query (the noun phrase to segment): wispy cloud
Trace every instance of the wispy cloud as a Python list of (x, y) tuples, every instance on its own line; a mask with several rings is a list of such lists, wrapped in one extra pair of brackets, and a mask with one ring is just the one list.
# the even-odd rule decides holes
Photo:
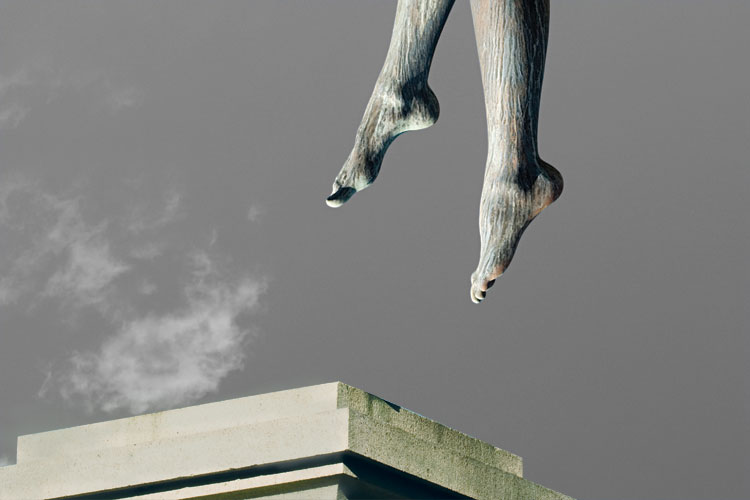
[(259, 205), (254, 204), (249, 207), (247, 214), (247, 217), (249, 221), (253, 222), (257, 222), (262, 214), (262, 210)]
[[(39, 396), (57, 395), (91, 410), (113, 411), (123, 409), (135, 413), (189, 403), (216, 389), (228, 374), (243, 367), (247, 343), (255, 337), (251, 316), (259, 311), (259, 299), (265, 291), (265, 280), (236, 275), (231, 270), (231, 260), (220, 252), (218, 230), (212, 229), (197, 249), (171, 248), (165, 227), (179, 218), (183, 201), (177, 190), (167, 190), (156, 213), (137, 224), (138, 235), (131, 232), (135, 227), (102, 216), (98, 206), (92, 206), (81, 196), (54, 194), (25, 179), (0, 177), (0, 308), (46, 300), (60, 306), (62, 312), (88, 311), (97, 313), (104, 340), (95, 348), (82, 349), (47, 371)], [(142, 259), (133, 258), (132, 238), (140, 241)], [(164, 258), (169, 272), (153, 272)], [(169, 247), (168, 260), (161, 252)]]
[(17, 70), (9, 75), (0, 75), (0, 98), (4, 97), (6, 93), (10, 90), (31, 85), (33, 81), (30, 77), (28, 69), (24, 67)]
[(43, 294), (60, 298), (72, 297), (83, 305), (93, 305), (102, 303), (105, 299), (103, 292), (110, 284), (117, 277), (131, 268), (113, 257), (110, 251), (109, 243), (98, 235), (94, 235), (87, 238), (74, 241), (69, 248), (69, 259), (64, 268), (53, 274), (47, 283)]
[(118, 112), (125, 109), (139, 106), (143, 102), (144, 96), (141, 90), (133, 86), (119, 86), (109, 83), (105, 97), (105, 102), (114, 113)]
[(116, 81), (112, 77), (101, 71), (59, 71), (45, 65), (31, 64), (21, 67), (9, 74), (4, 75), (0, 74), (0, 130), (16, 129), (34, 107), (53, 101), (68, 92), (86, 92), (93, 105), (104, 108), (113, 114), (129, 108), (134, 108), (142, 104), (145, 94), (142, 89), (134, 85)]
[(142, 281), (138, 288), (139, 293), (146, 296), (154, 294), (156, 292), (157, 288), (155, 284), (148, 279)]
[(154, 213), (148, 210), (148, 206), (144, 204), (134, 207), (131, 211), (126, 222), (126, 226), (128, 231), (134, 234), (139, 234), (144, 232), (157, 230), (177, 220), (182, 214), (181, 210), (182, 206), (182, 195), (176, 189), (170, 189), (165, 193), (163, 201), (163, 206), (159, 212)]
[(108, 288), (117, 277), (129, 270), (129, 266), (119, 259), (113, 256), (105, 232), (107, 224), (105, 219), (94, 225), (87, 224), (82, 215), (78, 198), (60, 198), (44, 191), (34, 184), (24, 180), (14, 179), (0, 183), (0, 226), (4, 234), (3, 242), (0, 247), (3, 251), (0, 260), (0, 305), (13, 303), (26, 294), (34, 293), (36, 288), (41, 287), (41, 295), (75, 301), (80, 305), (91, 305), (102, 304)]
[(0, 110), (0, 130), (8, 130), (17, 128), (29, 112), (30, 108), (18, 103), (12, 103), (7, 107)]
[(174, 406), (195, 400), (217, 389), (220, 381), (233, 371), (243, 367), (244, 355), (243, 344), (252, 337), (252, 328), (240, 325), (239, 317), (257, 311), (259, 297), (266, 287), (262, 281), (245, 279), (230, 284), (219, 279), (212, 260), (206, 253), (195, 261), (194, 279), (184, 290), (185, 306), (180, 310), (164, 315), (152, 315), (127, 322), (97, 350), (73, 354), (69, 361), (67, 368), (56, 377), (59, 393), (64, 399), (80, 401), (89, 409), (98, 408), (108, 412), (124, 408), (133, 413)]
[(165, 250), (165, 244), (162, 242), (157, 242), (149, 241), (141, 244), (134, 245), (130, 250), (129, 254), (133, 259), (144, 260), (153, 260), (162, 255)]

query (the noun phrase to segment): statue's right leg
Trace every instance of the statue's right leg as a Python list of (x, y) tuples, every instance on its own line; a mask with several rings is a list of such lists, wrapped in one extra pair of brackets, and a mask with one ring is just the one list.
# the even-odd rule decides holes
[(454, 0), (399, 0), (388, 54), (357, 132), (353, 149), (335, 180), (332, 193), (327, 200), (328, 205), (336, 207), (348, 201), (356, 192), (369, 186), (378, 175), (383, 157), (388, 147), (397, 136), (406, 131), (427, 128), (436, 122), (439, 112), (438, 101), (427, 83), (431, 63), (436, 45)]
[(562, 177), (558, 171), (539, 157), (537, 143), (538, 119), (549, 27), (549, 0), (471, 0), (471, 4), (484, 90), (488, 131), (488, 153), (479, 216), (481, 251), (478, 265), (471, 278), (471, 300), (477, 303), (484, 299), (487, 291), (510, 264), (522, 234), (529, 224), (542, 210), (559, 197), (563, 188)]

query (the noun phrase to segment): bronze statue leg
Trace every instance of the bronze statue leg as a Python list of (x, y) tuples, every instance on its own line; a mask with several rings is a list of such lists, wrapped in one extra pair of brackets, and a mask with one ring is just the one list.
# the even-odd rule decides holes
[(556, 169), (539, 158), (537, 146), (537, 125), (548, 34), (549, 12), (549, 0), (471, 0), (471, 5), (484, 89), (488, 132), (488, 152), (479, 217), (481, 252), (478, 265), (471, 278), (471, 299), (477, 303), (484, 299), (486, 292), (509, 265), (523, 232), (532, 220), (547, 206), (560, 196), (563, 186), (562, 177)]
[(427, 83), (431, 63), (436, 45), (454, 0), (399, 0), (391, 41), (386, 59), (356, 135), (354, 147), (334, 182), (332, 193), (327, 200), (328, 205), (337, 207), (349, 200), (356, 192), (369, 186), (378, 175), (384, 154), (393, 140), (403, 132), (426, 128), (435, 123), (440, 112), (437, 99)]

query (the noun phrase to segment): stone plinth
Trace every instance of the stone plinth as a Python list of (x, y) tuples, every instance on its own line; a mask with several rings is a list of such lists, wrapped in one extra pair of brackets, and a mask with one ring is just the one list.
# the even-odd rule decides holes
[(16, 465), (0, 468), (0, 499), (64, 498), (95, 499), (131, 498), (154, 499), (202, 498), (221, 499), (260, 498), (287, 499), (422, 498), (461, 498), (535, 500), (570, 498), (523, 479), (521, 458), (350, 386), (338, 382), (208, 404), (19, 437)]

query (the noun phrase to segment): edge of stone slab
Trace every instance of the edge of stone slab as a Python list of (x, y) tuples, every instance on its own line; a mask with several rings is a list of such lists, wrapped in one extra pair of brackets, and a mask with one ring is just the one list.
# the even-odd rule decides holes
[[(417, 437), (409, 432), (367, 415), (363, 415), (349, 407), (349, 439), (348, 448), (351, 452), (466, 496), (482, 500), (495, 500), (499, 498), (507, 500), (572, 500), (572, 498), (455, 450)], [(403, 453), (405, 448), (409, 453)]]
[[(326, 409), (349, 408), (412, 434), (422, 440), (433, 443), (505, 471), (522, 476), (523, 468), (521, 457), (439, 423), (361, 389), (338, 381), (236, 398), (89, 424), (26, 435), (18, 437), (17, 458), (18, 463), (49, 457), (51, 452), (55, 456), (74, 454), (87, 450), (115, 447), (150, 441), (156, 436), (163, 438), (209, 431), (299, 415), (315, 413)], [(53, 441), (55, 446), (52, 451), (49, 446)]]
[(366, 415), (410, 434), (421, 440), (440, 446), (444, 446), (454, 452), (468, 457), (490, 466), (521, 477), (523, 476), (523, 461), (521, 457), (430, 419), (365, 391), (338, 381), (338, 408), (349, 408), (362, 415)]
[(17, 464), (47, 458), (52, 454), (56, 456), (74, 455), (85, 451), (131, 445), (151, 441), (157, 437), (161, 439), (200, 433), (309, 414), (336, 408), (336, 382), (246, 396), (154, 412), (140, 414), (121, 418), (18, 436), (17, 441)]

